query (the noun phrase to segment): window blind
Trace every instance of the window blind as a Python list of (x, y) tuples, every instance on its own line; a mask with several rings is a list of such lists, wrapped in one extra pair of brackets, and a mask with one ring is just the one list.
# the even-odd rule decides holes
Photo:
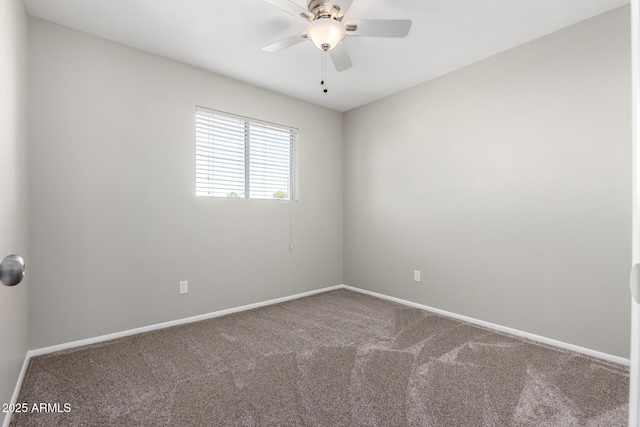
[(263, 199), (297, 200), (297, 129), (200, 107), (196, 107), (196, 196)]

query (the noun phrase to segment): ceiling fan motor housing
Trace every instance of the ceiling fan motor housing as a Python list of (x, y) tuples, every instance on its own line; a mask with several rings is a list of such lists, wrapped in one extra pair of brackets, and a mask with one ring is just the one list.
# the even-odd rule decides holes
[[(308, 5), (308, 10), (314, 15), (314, 19), (331, 17), (332, 12), (332, 8), (329, 6), (328, 1), (324, 0), (309, 0)], [(333, 6), (339, 10), (337, 6)]]

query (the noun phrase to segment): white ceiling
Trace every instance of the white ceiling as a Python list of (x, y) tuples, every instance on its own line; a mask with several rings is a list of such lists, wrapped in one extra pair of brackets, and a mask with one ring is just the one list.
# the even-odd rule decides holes
[[(324, 95), (320, 86), (322, 53), (307, 41), (275, 54), (262, 51), (261, 47), (305, 30), (305, 23), (261, 0), (24, 0), (31, 15), (179, 61), (280, 93), (340, 111), (345, 111), (405, 89), (601, 13), (628, 4), (627, 0), (354, 0), (343, 21), (351, 19), (411, 19), (413, 23), (409, 36), (403, 39), (386, 39), (348, 36), (345, 43), (353, 64), (353, 68), (337, 73), (328, 59), (327, 68), (328, 94)], [(306, 8), (306, 0), (292, 1)]]

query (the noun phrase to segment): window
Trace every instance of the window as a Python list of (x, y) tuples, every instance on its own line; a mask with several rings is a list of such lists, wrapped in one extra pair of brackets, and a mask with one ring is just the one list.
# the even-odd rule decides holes
[(196, 195), (217, 197), (263, 199), (297, 200), (297, 129), (212, 110), (196, 106)]

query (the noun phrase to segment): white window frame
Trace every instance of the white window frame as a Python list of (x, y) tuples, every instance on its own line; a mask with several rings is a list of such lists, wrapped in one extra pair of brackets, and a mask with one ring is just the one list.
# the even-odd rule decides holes
[[(272, 200), (298, 200), (298, 129), (291, 127), (198, 106), (196, 106), (196, 196)], [(225, 159), (220, 153), (230, 146), (234, 151)], [(230, 136), (223, 135), (226, 124), (232, 127)], [(270, 194), (269, 185), (277, 186), (278, 190)], [(252, 161), (252, 152), (256, 158)], [(288, 159), (288, 171), (285, 165)], [(280, 188), (286, 184), (286, 189)]]

